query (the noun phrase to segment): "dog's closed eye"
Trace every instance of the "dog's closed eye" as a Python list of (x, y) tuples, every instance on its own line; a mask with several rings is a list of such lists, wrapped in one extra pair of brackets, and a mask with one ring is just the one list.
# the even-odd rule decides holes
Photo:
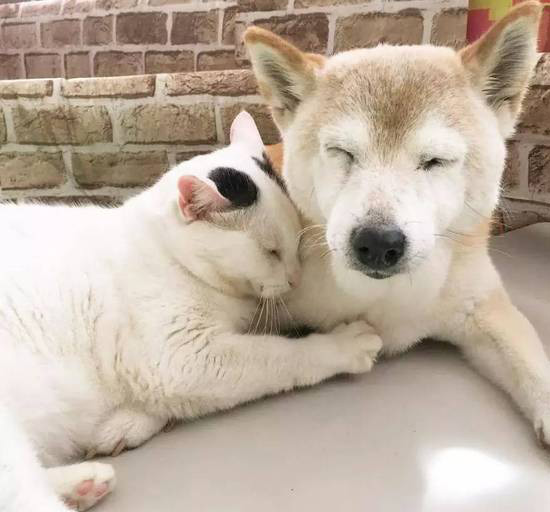
[(355, 155), (349, 151), (343, 148), (336, 146), (330, 146), (326, 148), (326, 151), (333, 156), (342, 157), (346, 159), (347, 163), (351, 164), (352, 163), (356, 160)]
[(425, 157), (421, 159), (421, 160), (418, 168), (425, 171), (430, 171), (435, 169), (435, 168), (448, 166), (454, 162), (454, 160), (445, 159), (437, 157)]

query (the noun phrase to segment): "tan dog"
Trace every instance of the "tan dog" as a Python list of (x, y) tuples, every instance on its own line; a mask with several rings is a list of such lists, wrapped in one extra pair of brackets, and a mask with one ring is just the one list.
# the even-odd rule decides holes
[(385, 353), (401, 352), (427, 336), (455, 343), (478, 369), (508, 392), (533, 423), (540, 441), (550, 444), (550, 365), (538, 336), (527, 319), (512, 305), (489, 256), (487, 246), (490, 219), (499, 196), (499, 186), (505, 158), (505, 141), (512, 133), (536, 58), (536, 37), (541, 7), (531, 0), (516, 7), (477, 42), (461, 51), (429, 46), (383, 46), (346, 52), (325, 60), (312, 58), (268, 31), (253, 27), (244, 34), (260, 88), (282, 133), (285, 148), (283, 172), (290, 194), (307, 220), (304, 276), (300, 288), (290, 296), (288, 306), (296, 321), (326, 330), (341, 321), (359, 316), (372, 323), (383, 339)]

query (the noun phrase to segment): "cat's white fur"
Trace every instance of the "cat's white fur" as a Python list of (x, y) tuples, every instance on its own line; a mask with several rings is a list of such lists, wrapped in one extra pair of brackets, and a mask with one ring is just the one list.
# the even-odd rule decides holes
[[(44, 471), (40, 465), (53, 466), (80, 457), (89, 450), (107, 454), (123, 445), (134, 448), (161, 430), (168, 420), (195, 417), (267, 395), (318, 382), (338, 373), (368, 371), (381, 342), (363, 322), (342, 325), (329, 334), (314, 334), (297, 341), (277, 336), (247, 334), (258, 305), (257, 295), (273, 298), (288, 290), (298, 277), (297, 241), (300, 225), (294, 208), (281, 187), (260, 169), (252, 157), (262, 158), (263, 145), (251, 118), (242, 113), (233, 124), (231, 146), (179, 165), (148, 190), (116, 209), (51, 207), (37, 205), (0, 207), (0, 443), (0, 510), (14, 512), (66, 510), (53, 491), (81, 509), (93, 504), (90, 493), (104, 495), (115, 485), (111, 467), (90, 462)], [(183, 180), (201, 189), (190, 199), (202, 202), (200, 212), (225, 201), (207, 175), (219, 166), (235, 168), (250, 176), (260, 191), (255, 205), (243, 210), (212, 213), (210, 220), (195, 220), (177, 191)]]

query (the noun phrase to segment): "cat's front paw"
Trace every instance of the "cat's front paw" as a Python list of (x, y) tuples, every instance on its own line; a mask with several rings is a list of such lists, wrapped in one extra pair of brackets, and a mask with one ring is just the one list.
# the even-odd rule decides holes
[(89, 509), (102, 499), (114, 489), (116, 481), (114, 471), (111, 465), (94, 462), (86, 462), (78, 464), (48, 469), (46, 473), (51, 486), (69, 508), (79, 511), (83, 511)]
[(166, 425), (166, 421), (162, 419), (143, 412), (125, 408), (121, 408), (114, 411), (98, 426), (95, 439), (88, 453), (88, 457), (98, 454), (117, 456), (125, 449), (138, 447), (157, 433)]
[(342, 365), (341, 372), (348, 373), (354, 374), (367, 372), (371, 369), (382, 346), (382, 341), (371, 326), (362, 320), (349, 323), (341, 324), (334, 329), (329, 335), (334, 337), (335, 347), (339, 354), (339, 359)]

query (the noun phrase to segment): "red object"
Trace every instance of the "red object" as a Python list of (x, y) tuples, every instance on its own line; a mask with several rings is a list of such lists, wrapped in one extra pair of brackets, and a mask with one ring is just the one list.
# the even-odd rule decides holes
[[(472, 42), (476, 40), (507, 12), (508, 9), (523, 0), (470, 0), (467, 29), (467, 41)], [(550, 0), (540, 0), (543, 5), (543, 10), (539, 34), (539, 52), (550, 52)]]

